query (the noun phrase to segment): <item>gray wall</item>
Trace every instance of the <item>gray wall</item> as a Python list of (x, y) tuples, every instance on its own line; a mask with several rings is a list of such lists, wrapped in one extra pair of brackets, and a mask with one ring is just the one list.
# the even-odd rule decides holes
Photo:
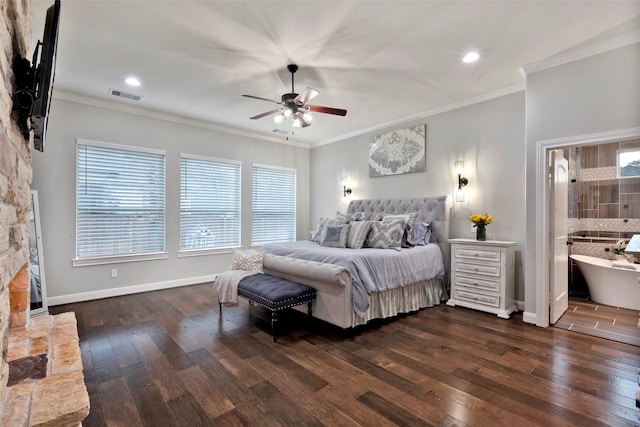
[[(47, 286), (47, 292), (50, 297), (173, 281), (184, 281), (190, 278), (211, 275), (227, 269), (231, 261), (230, 253), (178, 258), (179, 234), (179, 153), (187, 153), (242, 161), (242, 246), (250, 246), (251, 162), (297, 169), (297, 232), (298, 238), (307, 238), (309, 230), (309, 149), (228, 134), (206, 129), (54, 98), (52, 104), (48, 133), (44, 153), (33, 152), (34, 175), (32, 188), (39, 191)], [(166, 150), (167, 191), (166, 244), (169, 259), (80, 267), (72, 267), (71, 261), (75, 256), (75, 154), (76, 138)], [(118, 278), (111, 278), (111, 269), (118, 269)]]
[(472, 213), (489, 213), (496, 219), (488, 228), (488, 239), (516, 241), (517, 255), (516, 299), (524, 301), (524, 286), (521, 254), (525, 244), (525, 173), (524, 169), (525, 101), (524, 91), (436, 115), (400, 127), (421, 123), (427, 123), (426, 172), (371, 178), (368, 171), (368, 149), (370, 136), (394, 129), (387, 129), (311, 149), (311, 214), (309, 227), (313, 229), (319, 217), (333, 217), (338, 209), (344, 212), (341, 177), (347, 176), (353, 192), (351, 197), (357, 199), (380, 198), (405, 198), (431, 196), (446, 194), (453, 195), (458, 184), (453, 168), (455, 160), (465, 160), (465, 176), (470, 180), (467, 189), (467, 202), (453, 203), (450, 237), (474, 237), (468, 216)]
[(527, 168), (526, 187), (527, 199), (526, 203), (527, 227), (526, 236), (525, 311), (534, 315), (540, 307), (536, 307), (536, 295), (543, 289), (537, 289), (538, 275), (536, 268), (536, 235), (543, 230), (536, 230), (536, 144), (541, 141), (640, 127), (640, 49), (640, 43), (628, 46), (527, 75), (526, 118), (527, 127), (526, 142), (526, 164)]

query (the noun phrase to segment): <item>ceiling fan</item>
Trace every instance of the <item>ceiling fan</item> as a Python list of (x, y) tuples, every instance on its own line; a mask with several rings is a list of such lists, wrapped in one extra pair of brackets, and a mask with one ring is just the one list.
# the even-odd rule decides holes
[(288, 64), (287, 69), (291, 74), (291, 93), (282, 94), (281, 101), (276, 101), (251, 95), (243, 95), (241, 96), (275, 103), (282, 106), (275, 109), (249, 118), (252, 119), (259, 119), (268, 116), (274, 115), (274, 123), (280, 123), (287, 119), (291, 118), (293, 127), (306, 127), (310, 126), (313, 119), (313, 112), (344, 116), (347, 114), (347, 110), (315, 105), (309, 105), (306, 103), (319, 94), (318, 90), (308, 87), (299, 94), (294, 91), (294, 74), (298, 70), (298, 66), (294, 64)]

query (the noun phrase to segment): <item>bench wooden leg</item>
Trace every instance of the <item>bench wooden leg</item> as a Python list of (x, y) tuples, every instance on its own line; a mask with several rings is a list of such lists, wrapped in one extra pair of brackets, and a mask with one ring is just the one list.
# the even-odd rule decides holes
[(313, 301), (309, 301), (307, 305), (308, 305), (308, 309), (307, 313), (309, 318), (313, 317), (312, 316), (312, 307)]
[(277, 338), (276, 326), (277, 322), (277, 311), (273, 310), (272, 313), (271, 317), (272, 317), (271, 321), (271, 325), (273, 338), (274, 343), (276, 342)]

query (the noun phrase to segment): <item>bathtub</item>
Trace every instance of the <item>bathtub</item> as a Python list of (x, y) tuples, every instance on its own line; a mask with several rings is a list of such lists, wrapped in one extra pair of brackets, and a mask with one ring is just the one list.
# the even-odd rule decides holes
[(617, 307), (636, 310), (640, 310), (640, 264), (628, 264), (634, 269), (621, 268), (614, 266), (617, 262), (605, 259), (583, 255), (570, 255), (570, 258), (574, 260), (584, 277), (586, 281), (589, 291), (591, 300), (597, 303)]

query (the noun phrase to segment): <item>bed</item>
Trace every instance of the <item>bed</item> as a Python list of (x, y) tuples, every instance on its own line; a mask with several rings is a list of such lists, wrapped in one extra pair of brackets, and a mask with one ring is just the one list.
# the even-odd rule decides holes
[(363, 248), (357, 249), (326, 247), (312, 241), (302, 241), (268, 244), (262, 247), (265, 252), (264, 266), (267, 273), (316, 287), (317, 297), (313, 310), (314, 316), (345, 330), (366, 323), (373, 319), (391, 317), (439, 304), (441, 300), (447, 298), (450, 249), (448, 241), (450, 201), (448, 196), (411, 199), (375, 199), (351, 201), (347, 209), (347, 216), (352, 217), (357, 213), (390, 215), (416, 213), (416, 223), (425, 222), (430, 224), (431, 232), (429, 244), (400, 250)]

